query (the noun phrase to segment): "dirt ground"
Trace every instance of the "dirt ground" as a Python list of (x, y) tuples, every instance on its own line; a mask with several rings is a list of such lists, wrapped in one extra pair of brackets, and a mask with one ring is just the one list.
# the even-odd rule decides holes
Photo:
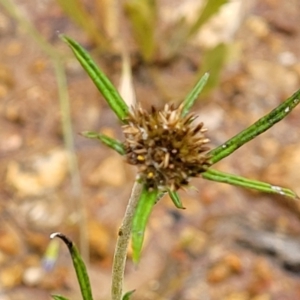
[[(15, 1), (19, 10), (29, 18), (45, 39), (65, 56), (75, 148), (80, 176), (79, 182), (74, 170), (70, 173), (64, 142), (59, 100), (53, 63), (24, 27), (0, 7), (0, 300), (49, 299), (51, 293), (61, 294), (73, 299), (81, 299), (68, 251), (61, 245), (57, 262), (51, 270), (43, 269), (43, 258), (52, 232), (63, 232), (80, 244), (80, 233), (78, 221), (83, 202), (87, 213), (90, 254), (89, 272), (95, 299), (109, 299), (111, 263), (117, 234), (135, 176), (135, 170), (124, 163), (122, 158), (95, 141), (86, 139), (77, 133), (87, 130), (100, 131), (121, 139), (120, 125), (70, 51), (57, 36), (58, 31), (73, 37), (90, 50), (92, 46), (86, 34), (69, 20), (54, 1)], [(186, 211), (176, 210), (170, 200), (165, 198), (155, 207), (148, 228), (140, 266), (135, 267), (129, 258), (126, 272), (125, 290), (137, 289), (133, 299), (178, 300), (220, 299), (233, 300), (300, 300), (300, 212), (298, 204), (279, 196), (264, 194), (201, 179), (192, 181), (195, 188), (180, 192)], [(300, 0), (262, 0), (250, 2), (230, 43), (231, 54), (222, 72), (220, 83), (209, 95), (197, 103), (194, 110), (207, 127), (212, 148), (224, 142), (274, 108), (300, 88)], [(298, 106), (287, 118), (216, 165), (216, 169), (290, 188), (300, 195), (300, 157), (300, 123)], [(179, 102), (189, 91), (195, 82), (195, 75), (201, 64), (202, 45), (189, 43), (172, 62), (164, 64), (154, 63), (150, 65), (133, 60), (133, 83), (138, 101), (147, 107), (151, 105), (161, 106), (167, 102)], [(93, 56), (116, 85), (120, 83), (121, 59), (117, 55)], [(136, 49), (130, 46), (134, 58)]]

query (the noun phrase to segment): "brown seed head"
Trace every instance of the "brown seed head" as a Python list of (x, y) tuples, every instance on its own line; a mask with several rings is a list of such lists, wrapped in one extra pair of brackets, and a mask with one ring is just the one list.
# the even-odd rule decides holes
[(145, 184), (150, 189), (158, 189), (164, 191), (168, 189), (175, 190), (188, 184), (190, 177), (196, 177), (201, 173), (205, 171), (210, 164), (207, 152), (209, 149), (206, 144), (210, 141), (204, 135), (205, 129), (202, 122), (194, 126), (193, 121), (197, 118), (193, 113), (181, 118), (183, 106), (176, 108), (167, 104), (161, 112), (152, 107), (150, 114), (139, 106), (133, 108), (127, 119), (127, 124), (123, 126), (123, 130), (125, 138), (126, 159), (128, 163), (138, 167), (138, 179)]

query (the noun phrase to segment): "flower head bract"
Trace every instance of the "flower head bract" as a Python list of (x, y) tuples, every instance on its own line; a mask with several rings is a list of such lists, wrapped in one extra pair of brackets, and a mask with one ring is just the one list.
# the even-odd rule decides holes
[(206, 131), (202, 123), (195, 124), (196, 115), (190, 114), (182, 117), (183, 104), (176, 108), (175, 106), (166, 104), (162, 110), (160, 111), (152, 107), (150, 114), (139, 105), (133, 108), (127, 117), (126, 124), (122, 126), (125, 137), (124, 143), (127, 163), (138, 166), (138, 180), (151, 190), (156, 189), (163, 191), (169, 190), (174, 191), (188, 184), (191, 177), (196, 177), (207, 169), (210, 164), (207, 144), (209, 140), (204, 134)]

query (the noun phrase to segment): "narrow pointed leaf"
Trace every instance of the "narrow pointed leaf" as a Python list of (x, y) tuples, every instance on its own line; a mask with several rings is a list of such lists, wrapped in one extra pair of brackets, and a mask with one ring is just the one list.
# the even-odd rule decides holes
[[(91, 300), (93, 299), (92, 294), (89, 277), (87, 272), (86, 267), (76, 247), (72, 241), (67, 237), (64, 235), (60, 233), (54, 233), (49, 237), (53, 238), (57, 237), (61, 239), (66, 245), (67, 246), (71, 256), (76, 273), (78, 282), (79, 283), (82, 296), (83, 300)], [(59, 300), (65, 300), (63, 299), (56, 299)]]
[(119, 154), (124, 155), (125, 155), (125, 151), (123, 143), (115, 139), (109, 137), (103, 134), (102, 134), (95, 132), (90, 131), (87, 131), (80, 133), (84, 136), (91, 139), (97, 139), (99, 140), (107, 146), (119, 153)]
[(57, 260), (59, 251), (59, 241), (57, 240), (51, 240), (46, 250), (42, 260), (42, 265), (45, 270), (49, 272), (50, 271), (52, 270)]
[(214, 15), (218, 12), (221, 7), (222, 6), (228, 2), (228, 0), (207, 0), (205, 5), (201, 12), (202, 13), (197, 15), (199, 15), (199, 17), (191, 27), (190, 29), (189, 36), (190, 37), (194, 34), (198, 32), (201, 27)]
[(262, 192), (273, 193), (281, 195), (295, 199), (300, 200), (296, 193), (291, 190), (286, 188), (273, 185), (264, 182), (253, 180), (248, 179), (243, 177), (226, 173), (211, 169), (210, 169), (203, 173), (202, 172), (202, 177), (206, 179), (218, 182), (221, 182), (233, 185), (251, 189), (257, 190)]
[(229, 48), (228, 44), (224, 43), (219, 43), (219, 44), (214, 47), (214, 48), (206, 50), (203, 54), (203, 63), (200, 68), (198, 74), (202, 74), (208, 70), (209, 70), (210, 74), (210, 76), (209, 80), (203, 89), (201, 93), (201, 97), (204, 97), (208, 95), (214, 88), (218, 86), (220, 80), (221, 72), (223, 71), (226, 61), (228, 54), (228, 48)]
[(240, 147), (254, 138), (267, 130), (288, 115), (300, 102), (300, 88), (298, 91), (272, 111), (260, 119), (252, 125), (235, 136), (223, 144), (212, 150), (208, 153), (212, 156), (211, 161), (213, 164), (228, 156)]
[(175, 191), (173, 191), (169, 190), (168, 193), (172, 201), (177, 208), (181, 209), (185, 209), (182, 204), (179, 196), (177, 192)]
[(155, 39), (155, 30), (157, 26), (157, 8), (156, 1), (150, 0), (126, 0), (125, 3), (125, 9), (128, 17), (132, 25), (132, 29), (137, 43), (141, 51), (143, 58), (148, 62), (152, 60), (155, 53), (156, 42)]
[(131, 296), (135, 291), (136, 290), (134, 290), (127, 292), (122, 298), (122, 300), (130, 300)]
[(133, 220), (132, 229), (132, 248), (133, 252), (132, 255), (134, 263), (138, 263), (140, 259), (140, 256), (143, 243), (146, 226), (148, 222), (149, 217), (152, 211), (153, 207), (157, 201), (158, 194), (159, 194), (157, 190), (149, 192), (144, 186), (144, 188), (141, 194)]
[(69, 299), (63, 296), (59, 295), (51, 295), (51, 297), (55, 300), (69, 300)]
[(184, 17), (180, 18), (173, 26), (173, 30), (170, 38), (168, 39), (168, 43), (164, 43), (164, 41), (159, 41), (163, 44), (164, 52), (167, 53), (167, 57), (174, 57), (175, 54), (179, 52), (180, 48), (190, 39), (196, 34), (197, 34), (203, 25), (212, 17), (218, 12), (222, 5), (229, 1), (227, 0), (207, 0), (205, 6), (200, 5), (200, 10), (199, 8), (195, 15), (199, 17), (190, 25)]
[(99, 29), (96, 22), (97, 22), (88, 11), (84, 5), (81, 0), (56, 0), (60, 6), (69, 17), (80, 26), (84, 29), (87, 34), (103, 49), (108, 50), (109, 46), (108, 40)]
[(78, 43), (72, 39), (62, 34), (62, 39), (67, 43), (80, 63), (94, 83), (109, 105), (119, 119), (123, 122), (128, 114), (128, 107), (114, 86), (104, 73), (99, 69), (91, 57), (83, 47)]
[(189, 111), (194, 104), (205, 85), (206, 84), (209, 77), (209, 73), (205, 73), (200, 79), (192, 90), (187, 96), (184, 100), (183, 103), (182, 117), (183, 117), (188, 114)]

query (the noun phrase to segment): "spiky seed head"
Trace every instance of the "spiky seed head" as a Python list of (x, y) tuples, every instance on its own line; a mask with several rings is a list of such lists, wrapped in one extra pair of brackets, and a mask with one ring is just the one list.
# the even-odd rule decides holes
[(194, 121), (197, 117), (193, 114), (182, 117), (182, 105), (177, 108), (166, 104), (162, 111), (158, 111), (153, 106), (150, 113), (147, 112), (140, 106), (133, 107), (123, 127), (125, 138), (126, 161), (130, 164), (138, 166), (138, 180), (146, 185), (149, 190), (158, 189), (164, 191), (169, 189), (173, 191), (187, 185), (191, 177), (196, 177), (201, 173), (205, 171), (210, 164), (207, 144), (209, 141), (204, 134), (206, 130), (201, 122), (195, 126)]

